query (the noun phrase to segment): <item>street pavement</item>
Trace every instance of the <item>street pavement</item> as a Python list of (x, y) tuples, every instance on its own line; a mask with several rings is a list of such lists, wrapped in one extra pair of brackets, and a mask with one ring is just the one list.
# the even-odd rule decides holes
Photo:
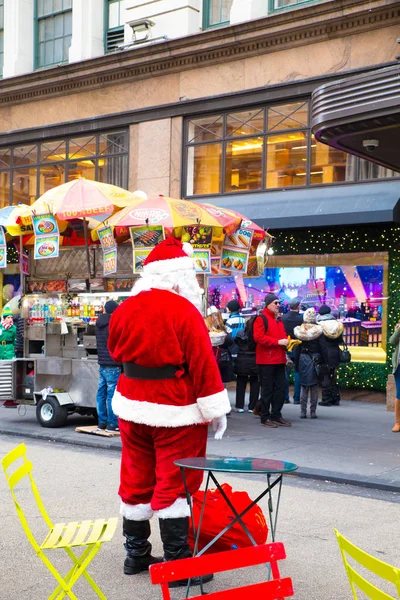
[[(281, 563), (281, 575), (292, 577), (296, 600), (350, 600), (352, 596), (341, 560), (334, 533), (334, 527), (368, 552), (392, 564), (400, 565), (400, 554), (397, 528), (400, 494), (343, 485), (286, 477), (284, 481), (278, 522), (277, 539), (285, 544), (287, 559)], [(58, 522), (118, 516), (119, 500), (117, 495), (119, 475), (119, 455), (111, 450), (79, 447), (29, 439), (24, 435), (13, 437), (0, 435), (0, 458), (21, 441), (26, 441), (30, 459), (34, 466), (34, 476), (45, 505), (52, 519)], [(3, 475), (0, 473), (0, 501), (2, 509), (2, 522), (0, 540), (1, 564), (1, 586), (0, 597), (5, 600), (41, 600), (49, 597), (56, 584), (25, 538)], [(113, 541), (104, 545), (88, 570), (103, 590), (108, 600), (161, 600), (160, 589), (151, 587), (147, 573), (129, 577), (122, 574), (124, 555), (120, 526)], [(261, 581), (265, 576), (265, 566), (217, 575), (214, 582), (206, 586), (207, 591), (214, 591)], [(41, 519), (28, 492), (28, 484), (24, 481), (20, 485), (19, 497), (35, 532), (41, 540), (45, 534)], [(223, 477), (237, 490), (245, 489), (253, 499), (263, 488), (263, 479), (246, 477)], [(95, 596), (84, 580), (73, 589), (79, 599), (90, 600)], [(52, 552), (52, 559), (64, 574), (70, 567), (62, 551)], [(157, 523), (154, 519), (152, 538), (155, 556), (162, 554)], [(173, 600), (183, 597), (184, 593), (173, 590)], [(267, 504), (264, 498), (261, 505), (266, 513)]]
[[(299, 419), (300, 409), (298, 405), (284, 405), (284, 416), (293, 423), (292, 428), (267, 429), (260, 426), (259, 419), (250, 413), (232, 413), (228, 420), (228, 429), (222, 441), (215, 441), (210, 434), (208, 452), (209, 456), (249, 456), (275, 458), (296, 463), (299, 467), (297, 476), (341, 482), (395, 491), (400, 491), (400, 434), (392, 433), (393, 413), (386, 412), (384, 404), (346, 400), (338, 407), (318, 407), (318, 420)], [(105, 438), (75, 432), (75, 426), (95, 423), (88, 417), (70, 416), (65, 427), (58, 429), (42, 428), (36, 420), (34, 407), (22, 406), (18, 409), (0, 408), (0, 434), (4, 434), (70, 444), (85, 447), (120, 451), (120, 438)], [(234, 392), (230, 391), (231, 403), (234, 404)], [(347, 392), (347, 397), (351, 397), (351, 392)]]

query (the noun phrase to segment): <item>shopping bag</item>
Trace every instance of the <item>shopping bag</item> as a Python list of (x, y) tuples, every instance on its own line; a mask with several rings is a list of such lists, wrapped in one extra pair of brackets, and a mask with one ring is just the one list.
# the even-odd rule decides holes
[[(198, 550), (202, 549), (235, 518), (230, 508), (218, 489), (209, 489), (206, 494), (206, 499), (199, 541)], [(213, 553), (251, 546), (252, 543), (239, 522), (236, 522), (206, 553)], [(242, 518), (249, 531), (258, 545), (266, 543), (268, 535), (268, 527), (262, 510), (258, 505), (254, 505)], [(233, 491), (229, 484), (224, 483), (221, 486), (231, 503), (239, 514), (253, 502), (246, 491)], [(205, 491), (199, 491), (193, 495), (193, 517), (197, 531)], [(193, 530), (191, 524), (189, 534), (189, 543), (193, 552), (194, 542)]]

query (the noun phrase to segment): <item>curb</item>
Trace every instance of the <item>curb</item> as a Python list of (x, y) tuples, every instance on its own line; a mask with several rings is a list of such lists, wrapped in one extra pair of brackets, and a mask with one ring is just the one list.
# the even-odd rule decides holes
[[(299, 467), (297, 471), (291, 473), (290, 477), (324, 481), (346, 485), (350, 485), (355, 487), (400, 493), (400, 484), (396, 485), (384, 482), (375, 478), (367, 479), (362, 479), (360, 476), (308, 468), (304, 467)], [(93, 436), (91, 441), (79, 438), (78, 441), (72, 438), (54, 437), (44, 432), (30, 432), (6, 430), (0, 427), (0, 435), (6, 435), (12, 437), (24, 437), (36, 440), (59, 443), (93, 449), (110, 450), (121, 453), (121, 445), (117, 443), (110, 443), (107, 438), (100, 442), (100, 439)]]
[[(53, 437), (40, 432), (32, 432), (5, 430), (0, 428), (0, 435), (6, 435), (12, 437), (22, 437), (49, 442), (67, 444), (73, 446), (79, 446), (87, 448), (103, 449), (121, 452), (121, 445), (113, 444), (105, 438), (104, 442), (95, 441), (91, 442), (85, 440), (85, 439), (77, 441), (75, 439), (59, 437)], [(96, 436), (90, 437), (88, 434), (87, 437), (94, 440)]]

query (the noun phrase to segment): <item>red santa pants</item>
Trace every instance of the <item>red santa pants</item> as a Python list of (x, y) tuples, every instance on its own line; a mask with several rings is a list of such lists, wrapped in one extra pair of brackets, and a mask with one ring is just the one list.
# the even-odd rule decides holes
[[(131, 422), (119, 419), (119, 423), (122, 445), (122, 451), (121, 472), (119, 494), (124, 503), (130, 505), (146, 504), (150, 503), (152, 511), (156, 511), (169, 507), (179, 498), (185, 498), (185, 492), (180, 468), (174, 465), (175, 460), (191, 457), (205, 457), (208, 431), (208, 424), (177, 427), (155, 427)], [(191, 495), (199, 490), (203, 477), (203, 471), (187, 470), (186, 475), (188, 489)]]

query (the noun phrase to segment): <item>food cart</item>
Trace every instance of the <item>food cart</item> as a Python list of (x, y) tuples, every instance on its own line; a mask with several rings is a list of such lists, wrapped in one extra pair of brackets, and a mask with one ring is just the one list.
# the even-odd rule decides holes
[[(207, 276), (215, 272), (244, 274), (257, 271), (256, 251), (266, 237), (266, 233), (241, 215), (224, 209), (160, 196), (149, 200), (143, 193), (136, 195), (126, 206), (92, 231), (92, 241), (102, 245), (89, 244), (84, 210), (78, 209), (73, 211), (53, 206), (52, 213), (40, 216), (36, 226), (34, 247), (30, 254), (29, 274), (26, 278), (21, 314), (25, 322), (24, 358), (0, 365), (8, 374), (9, 392), (18, 403), (35, 405), (38, 422), (45, 427), (56, 427), (64, 424), (70, 413), (95, 414), (98, 371), (95, 339), (93, 327), (107, 300), (112, 298), (121, 300), (130, 294), (135, 278), (140, 275), (144, 260), (153, 247), (163, 238), (173, 236), (193, 245), (195, 268), (207, 295)], [(71, 214), (82, 219), (85, 225), (85, 246), (58, 248), (59, 240), (54, 234), (58, 227), (54, 215), (59, 219), (70, 218)], [(110, 251), (114, 262), (112, 274), (107, 273), (106, 264)], [(104, 242), (111, 242), (112, 248)]]
[(132, 273), (132, 251), (129, 246), (121, 247), (118, 253), (118, 270), (112, 277), (103, 278), (102, 249), (94, 246), (90, 248), (91, 263), (94, 267), (94, 277), (89, 282), (86, 278), (86, 247), (60, 248), (59, 257), (51, 260), (36, 261), (30, 255), (29, 274), (25, 279), (25, 294), (22, 300), (21, 315), (24, 320), (24, 357), (0, 362), (0, 400), (12, 399), (21, 404), (35, 405), (37, 420), (44, 427), (58, 427), (64, 425), (69, 414), (96, 415), (96, 395), (98, 384), (98, 370), (96, 341), (94, 327), (98, 316), (103, 312), (105, 303), (111, 299), (121, 301), (130, 294), (134, 280)]

